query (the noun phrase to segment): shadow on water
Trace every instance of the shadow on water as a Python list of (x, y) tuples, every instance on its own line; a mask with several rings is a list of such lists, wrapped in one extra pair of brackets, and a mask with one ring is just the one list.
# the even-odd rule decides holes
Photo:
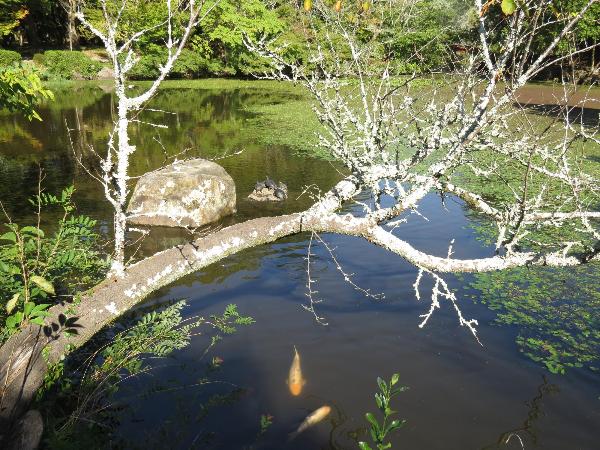
[(522, 104), (523, 103), (514, 105), (525, 109), (529, 112), (547, 117), (557, 118), (556, 119), (574, 124), (581, 124), (587, 127), (596, 127), (600, 126), (600, 109), (583, 107), (571, 106), (566, 108), (557, 105), (541, 104), (528, 103)]
[(483, 448), (483, 450), (489, 450), (503, 448), (512, 440), (514, 444), (518, 440), (523, 448), (529, 448), (531, 443), (535, 448), (538, 444), (538, 432), (536, 429), (536, 423), (544, 414), (544, 401), (547, 397), (560, 392), (559, 386), (549, 383), (545, 376), (543, 376), (543, 382), (538, 386), (536, 396), (526, 403), (529, 408), (526, 418), (520, 426), (505, 432), (501, 434), (497, 443)]

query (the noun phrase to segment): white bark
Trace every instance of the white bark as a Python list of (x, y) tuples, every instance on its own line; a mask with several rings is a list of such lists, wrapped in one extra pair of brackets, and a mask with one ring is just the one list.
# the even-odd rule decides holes
[[(333, 231), (362, 237), (397, 254), (434, 278), (431, 315), (441, 296), (456, 304), (438, 274), (450, 272), (475, 272), (506, 269), (527, 265), (568, 266), (597, 261), (600, 250), (599, 212), (595, 209), (600, 202), (600, 182), (586, 168), (573, 149), (583, 141), (597, 142), (596, 130), (576, 127), (569, 123), (567, 114), (540, 132), (531, 124), (525, 112), (513, 106), (519, 89), (549, 65), (568, 57), (553, 55), (559, 43), (569, 39), (575, 27), (597, 0), (587, 0), (578, 13), (556, 18), (548, 1), (526, 0), (518, 3), (517, 12), (492, 26), (488, 25), (489, 7), (500, 7), (493, 2), (472, 1), (478, 16), (479, 48), (473, 49), (442, 97), (435, 86), (426, 101), (413, 96), (409, 79), (401, 86), (390, 76), (389, 67), (371, 60), (373, 42), (357, 38), (360, 24), (332, 11), (328, 4), (315, 0), (313, 13), (306, 19), (307, 33), (312, 31), (312, 15), (318, 15), (329, 26), (325, 39), (315, 33), (309, 67), (285, 61), (277, 41), (245, 42), (249, 48), (272, 61), (272, 71), (262, 76), (295, 82), (305, 87), (317, 102), (316, 114), (327, 131), (320, 139), (321, 145), (343, 164), (352, 175), (355, 189), (339, 202), (351, 201), (357, 193), (368, 189), (373, 195), (372, 203), (364, 204), (364, 218), (321, 217), (316, 231)], [(425, 254), (379, 225), (410, 211), (416, 211), (422, 199), (432, 190), (462, 198), (467, 207), (495, 223), (498, 230), (497, 255), (465, 261)], [(512, 200), (486, 201), (483, 191), (471, 191), (464, 182), (465, 172), (472, 172), (481, 181), (496, 183), (512, 195)], [(579, 241), (536, 242), (529, 238), (537, 231), (558, 229), (579, 227)], [(539, 54), (532, 55), (532, 42), (536, 33), (555, 23), (562, 23), (562, 29)], [(396, 204), (383, 207), (380, 197), (392, 198)], [(343, 43), (330, 39), (332, 32), (343, 38)], [(473, 329), (457, 310), (461, 324)], [(350, 63), (343, 60), (349, 53)]]
[[(128, 0), (122, 0), (120, 8), (116, 15), (112, 15), (106, 0), (100, 0), (104, 22), (102, 27), (95, 26), (87, 20), (84, 9), (80, 9), (77, 16), (81, 23), (102, 41), (113, 66), (118, 116), (115, 126), (109, 138), (107, 156), (102, 159), (103, 174), (99, 178), (103, 186), (106, 198), (114, 208), (114, 248), (111, 273), (121, 277), (125, 274), (125, 255), (127, 224), (126, 206), (129, 196), (129, 158), (135, 151), (135, 146), (130, 143), (128, 128), (131, 121), (132, 114), (141, 109), (156, 93), (161, 83), (166, 79), (196, 26), (214, 7), (220, 0), (216, 0), (211, 4), (189, 0), (184, 5), (178, 4), (177, 11), (173, 11), (172, 0), (165, 0), (167, 14), (163, 21), (150, 29), (144, 29), (133, 32), (130, 37), (121, 37), (119, 23), (122, 13), (128, 5)], [(160, 68), (160, 74), (146, 91), (139, 95), (131, 97), (126, 94), (128, 74), (135, 66), (139, 59), (135, 53), (134, 43), (148, 32), (159, 27), (165, 27), (167, 31), (167, 59)], [(176, 29), (175, 20), (185, 16), (186, 20), (181, 29)]]

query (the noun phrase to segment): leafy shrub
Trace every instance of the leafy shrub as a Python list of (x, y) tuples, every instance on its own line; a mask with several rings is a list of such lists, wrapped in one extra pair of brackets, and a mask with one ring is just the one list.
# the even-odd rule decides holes
[(102, 64), (91, 59), (83, 53), (78, 51), (49, 50), (44, 53), (42, 58), (34, 56), (34, 61), (44, 65), (49, 75), (59, 78), (68, 79), (75, 79), (80, 78), (87, 79), (91, 79), (95, 78), (98, 72), (102, 68)]
[(34, 119), (41, 120), (40, 116), (34, 109), (39, 101), (43, 98), (48, 99), (53, 99), (53, 93), (43, 86), (38, 72), (35, 68), (26, 67), (22, 64), (9, 66), (0, 67), (0, 108), (5, 108), (12, 112), (19, 112), (23, 114), (30, 120)]
[(32, 58), (33, 62), (37, 64), (37, 65), (44, 66), (44, 54), (42, 53), (35, 53)]
[(73, 294), (76, 290), (94, 284), (102, 278), (108, 266), (108, 261), (103, 257), (98, 247), (99, 236), (94, 232), (95, 221), (88, 217), (74, 215), (75, 207), (71, 200), (74, 190), (73, 186), (63, 190), (60, 196), (43, 193), (30, 200), (36, 209), (53, 206), (63, 209), (63, 214), (54, 233), (47, 236), (39, 226), (30, 226), (20, 227), (17, 223), (10, 222), (5, 225), (8, 230), (0, 236), (0, 298), (6, 302), (0, 310), (0, 318), (5, 318), (5, 327), (0, 334), (0, 340), (4, 339), (29, 322), (43, 325), (46, 312), (58, 294)]
[[(140, 385), (131, 386), (132, 379), (151, 372), (156, 365), (149, 362), (168, 357), (175, 351), (189, 346), (192, 336), (204, 335), (207, 339), (204, 355), (223, 338), (236, 332), (238, 326), (247, 326), (255, 321), (250, 317), (241, 316), (233, 304), (228, 305), (222, 315), (206, 317), (183, 318), (181, 312), (186, 303), (179, 301), (164, 307), (153, 309), (137, 320), (133, 315), (104, 330), (93, 338), (85, 347), (50, 367), (44, 381), (44, 386), (38, 393), (38, 407), (45, 416), (46, 447), (55, 449), (104, 448), (131, 448), (124, 440), (114, 433), (115, 422), (113, 413), (128, 407), (118, 404), (114, 394), (121, 389), (135, 389), (136, 395), (149, 396), (160, 391), (153, 383), (147, 391), (139, 392)], [(200, 378), (198, 384), (211, 383), (210, 375), (219, 368), (224, 361), (217, 357), (207, 364), (204, 376)]]
[[(209, 71), (208, 62), (200, 53), (189, 49), (184, 49), (176, 61), (169, 75), (171, 78), (194, 78)], [(159, 74), (159, 67), (164, 64), (167, 58), (166, 49), (157, 46), (153, 46), (152, 51), (142, 56), (140, 60), (133, 69), (130, 74), (131, 78), (140, 80), (155, 79)]]
[(11, 66), (15, 64), (20, 62), (22, 58), (20, 54), (14, 51), (2, 49), (0, 49), (0, 68), (3, 67)]

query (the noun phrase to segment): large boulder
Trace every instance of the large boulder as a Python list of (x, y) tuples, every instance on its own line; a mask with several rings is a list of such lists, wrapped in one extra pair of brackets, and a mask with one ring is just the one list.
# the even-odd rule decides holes
[(236, 209), (236, 195), (234, 182), (230, 175), (218, 164), (204, 159), (195, 159), (174, 163), (159, 170), (145, 174), (138, 180), (127, 209), (129, 220), (131, 224), (168, 226), (197, 227), (216, 221), (225, 216), (234, 213)]

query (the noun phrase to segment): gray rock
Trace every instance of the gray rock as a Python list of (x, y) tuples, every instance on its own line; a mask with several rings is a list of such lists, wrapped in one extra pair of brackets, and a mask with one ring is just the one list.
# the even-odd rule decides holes
[(97, 74), (97, 79), (101, 80), (108, 79), (113, 79), (114, 77), (114, 70), (108, 67), (103, 67)]
[(128, 206), (127, 211), (130, 223), (142, 225), (177, 226), (194, 228), (216, 221), (225, 216), (234, 213), (236, 209), (236, 195), (234, 182), (230, 175), (219, 165), (213, 162), (202, 159), (193, 159), (172, 164), (156, 171), (145, 174), (138, 181)]
[(275, 189), (273, 194), (276, 198), (280, 200), (284, 200), (286, 197), (286, 196), (285, 192), (281, 189), (277, 188), (278, 189)]

